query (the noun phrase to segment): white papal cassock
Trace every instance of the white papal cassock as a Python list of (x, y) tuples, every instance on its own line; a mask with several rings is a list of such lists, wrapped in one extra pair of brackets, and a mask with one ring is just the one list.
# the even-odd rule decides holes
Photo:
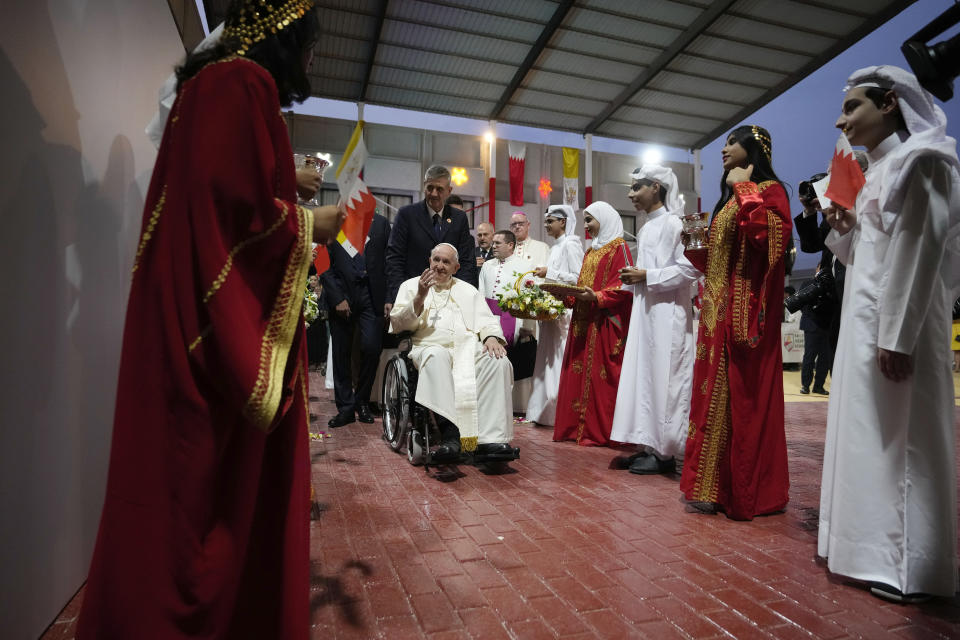
[[(555, 320), (539, 322), (539, 336), (536, 361), (532, 379), (532, 390), (527, 406), (526, 419), (541, 425), (554, 426), (557, 400), (564, 352), (572, 311), (568, 309)], [(576, 235), (576, 221), (572, 208), (566, 205), (566, 235), (560, 237), (550, 250), (546, 265), (547, 269), (546, 280), (576, 285), (583, 262), (584, 252), (582, 239)], [(550, 206), (550, 212), (562, 206)]]
[[(847, 266), (839, 341), (834, 366), (825, 445), (817, 554), (827, 557), (830, 571), (857, 579), (880, 582), (907, 592), (953, 596), (957, 587), (957, 507), (953, 391), (949, 350), (951, 306), (960, 286), (960, 182), (954, 140), (944, 137), (942, 122), (938, 137), (929, 128), (902, 141), (895, 133), (871, 151), (867, 180), (856, 201), (857, 224), (843, 237), (832, 231), (826, 243)], [(877, 347), (911, 355), (913, 372), (907, 380), (895, 383), (883, 376), (877, 365)], [(894, 86), (909, 128), (916, 122), (915, 110), (905, 103), (905, 91)]]
[(647, 214), (647, 221), (637, 235), (636, 267), (647, 270), (645, 283), (622, 286), (633, 290), (634, 296), (611, 434), (611, 440), (647, 446), (663, 458), (683, 455), (688, 425), (695, 345), (691, 296), (691, 286), (701, 275), (684, 255), (684, 247), (681, 241), (682, 223), (679, 216), (683, 211), (669, 211), (663, 207)]
[(513, 436), (511, 393), (513, 378), (512, 366), (507, 358), (495, 358), (483, 352), (482, 341), (491, 336), (504, 340), (499, 321), (491, 312), (479, 291), (469, 284), (453, 278), (448, 289), (432, 287), (426, 296), (422, 313), (418, 316), (413, 311), (413, 300), (417, 293), (419, 276), (402, 282), (390, 316), (392, 332), (413, 331), (410, 358), (419, 373), (415, 401), (452, 421), (459, 428), (463, 449), (470, 451), (480, 444), (509, 442)]

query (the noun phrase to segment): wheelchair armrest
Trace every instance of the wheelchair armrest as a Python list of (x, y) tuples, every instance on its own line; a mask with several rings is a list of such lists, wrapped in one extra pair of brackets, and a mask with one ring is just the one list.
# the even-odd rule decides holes
[(412, 350), (412, 338), (415, 332), (409, 331), (403, 331), (398, 334), (398, 351), (402, 354), (406, 355)]

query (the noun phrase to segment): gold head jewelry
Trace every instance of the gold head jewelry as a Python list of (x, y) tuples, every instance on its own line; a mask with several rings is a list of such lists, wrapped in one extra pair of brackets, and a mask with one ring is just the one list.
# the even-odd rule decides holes
[(769, 135), (765, 134), (758, 126), (752, 124), (751, 129), (753, 138), (759, 143), (769, 161), (772, 161), (771, 152), (771, 143)]
[(264, 0), (245, 0), (241, 5), (236, 16), (229, 19), (224, 31), (224, 40), (236, 40), (239, 44), (236, 50), (236, 55), (244, 55), (256, 43), (280, 31), (302, 17), (312, 8), (315, 0), (287, 0), (276, 5)]

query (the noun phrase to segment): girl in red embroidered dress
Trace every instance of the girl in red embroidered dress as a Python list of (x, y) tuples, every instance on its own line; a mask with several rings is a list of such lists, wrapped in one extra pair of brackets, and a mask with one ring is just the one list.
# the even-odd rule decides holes
[(722, 195), (715, 206), (707, 250), (687, 251), (687, 258), (706, 275), (698, 334), (688, 437), (680, 487), (686, 498), (699, 510), (711, 512), (718, 509), (737, 520), (784, 510), (788, 500), (788, 474), (785, 436), (780, 325), (783, 304), (784, 252), (793, 229), (787, 196), (771, 165), (771, 140), (768, 131), (758, 126), (741, 126), (731, 132), (723, 151)]
[(565, 300), (565, 305), (574, 307), (565, 351), (558, 395), (554, 441), (573, 440), (582, 446), (606, 445), (609, 441), (626, 337), (634, 294), (620, 288), (619, 270), (632, 263), (629, 250), (623, 240), (623, 227), (619, 213), (605, 202), (595, 202), (584, 210), (585, 226), (593, 238), (591, 248), (586, 252), (578, 283), (587, 290)]

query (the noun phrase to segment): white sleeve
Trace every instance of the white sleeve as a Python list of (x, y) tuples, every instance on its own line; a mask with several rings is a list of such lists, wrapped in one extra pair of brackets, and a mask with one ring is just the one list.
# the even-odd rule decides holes
[(657, 261), (665, 266), (657, 268), (647, 268), (646, 273), (646, 286), (652, 292), (665, 292), (682, 287), (687, 287), (699, 277), (700, 273), (684, 255), (684, 247), (681, 241), (682, 224), (678, 218), (673, 218), (665, 225), (658, 244), (657, 250), (662, 259)]
[(878, 347), (906, 354), (913, 354), (920, 331), (937, 290), (949, 228), (949, 206), (952, 184), (950, 167), (940, 159), (929, 156), (917, 160), (907, 180), (903, 202), (887, 253), (889, 272), (887, 285), (879, 301), (879, 318)]
[(577, 284), (584, 257), (582, 243), (565, 242), (560, 246), (561, 256), (561, 260), (557, 268), (548, 267), (546, 278), (569, 284)]

